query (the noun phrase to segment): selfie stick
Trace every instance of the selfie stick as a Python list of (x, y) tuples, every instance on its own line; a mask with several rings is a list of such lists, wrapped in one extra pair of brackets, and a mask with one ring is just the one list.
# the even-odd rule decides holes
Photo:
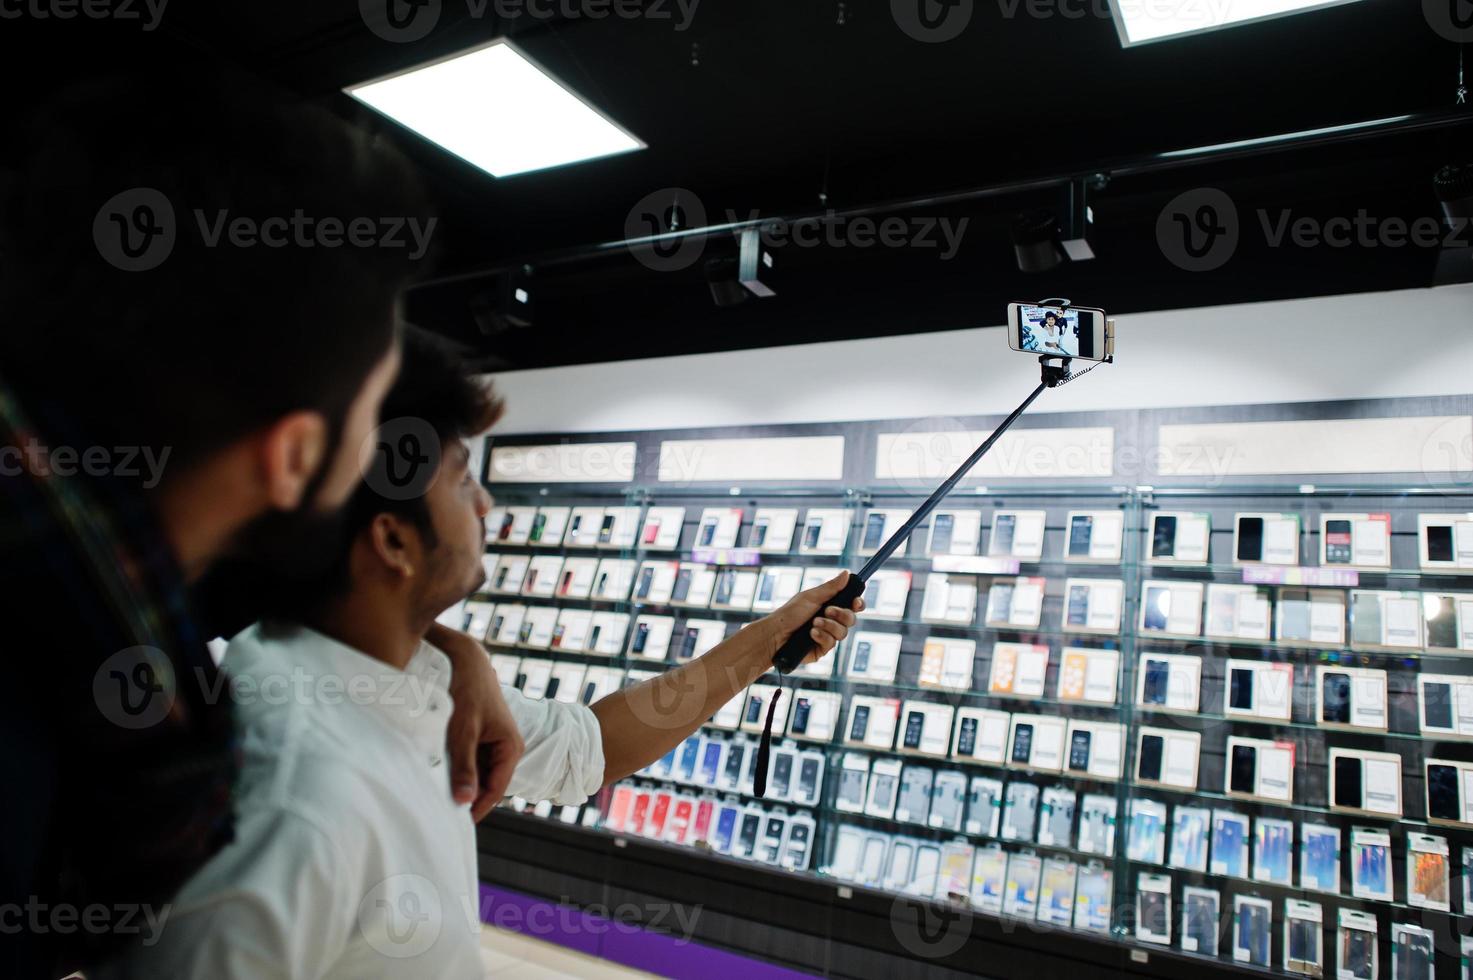
[[(863, 595), (868, 581), (905, 542), (916, 529), (1046, 389), (1058, 387), (1075, 377), (1070, 372), (1071, 358), (1045, 355), (1039, 358), (1043, 375), (1040, 384), (1024, 401), (977, 449), (916, 511), (885, 543), (847, 583), (829, 604), (844, 609), (851, 608), (855, 599)], [(814, 648), (811, 632), (817, 620), (813, 621), (791, 634), (773, 658), (778, 671), (786, 675), (796, 669)], [(1042, 301), (1039, 306), (1068, 307), (1069, 300)]]

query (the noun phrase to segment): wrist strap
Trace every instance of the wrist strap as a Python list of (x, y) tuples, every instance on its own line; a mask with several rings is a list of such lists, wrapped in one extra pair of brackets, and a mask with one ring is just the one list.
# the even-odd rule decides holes
[(771, 732), (777, 706), (783, 694), (783, 689), (779, 680), (779, 685), (775, 690), (767, 711), (764, 725), (759, 744), (754, 775), (754, 796), (759, 799), (764, 797), (767, 783), (771, 746)]

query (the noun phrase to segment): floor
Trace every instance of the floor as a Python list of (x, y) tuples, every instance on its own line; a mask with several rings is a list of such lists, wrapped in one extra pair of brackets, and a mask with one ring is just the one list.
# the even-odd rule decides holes
[(487, 927), (482, 930), (482, 955), (488, 978), (527, 980), (628, 980), (651, 977), (655, 975), (585, 955), (557, 945), (516, 933)]

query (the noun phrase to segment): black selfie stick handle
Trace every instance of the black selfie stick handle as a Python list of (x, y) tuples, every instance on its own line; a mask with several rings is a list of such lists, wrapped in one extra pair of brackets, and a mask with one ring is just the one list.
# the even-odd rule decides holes
[[(855, 599), (862, 595), (869, 579), (899, 548), (941, 502), (1047, 388), (1054, 387), (1068, 379), (1068, 361), (1064, 361), (1062, 368), (1049, 365), (1050, 358), (1040, 358), (1044, 365), (1044, 380), (1028, 397), (984, 442), (915, 512), (886, 542), (828, 605), (849, 608)], [(790, 635), (774, 658), (774, 664), (781, 674), (790, 673), (799, 666), (816, 645), (810, 636), (815, 623), (811, 622)]]

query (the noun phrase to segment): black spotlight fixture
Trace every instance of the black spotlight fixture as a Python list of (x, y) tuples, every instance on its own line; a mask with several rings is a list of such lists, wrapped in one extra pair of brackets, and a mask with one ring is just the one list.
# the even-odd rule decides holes
[(1442, 208), (1444, 229), (1447, 233), (1444, 246), (1440, 252), (1434, 278), (1434, 285), (1444, 285), (1473, 282), (1473, 164), (1451, 164), (1442, 168), (1433, 178), (1434, 192)]
[(1040, 273), (1049, 271), (1059, 266), (1066, 257), (1059, 243), (1059, 224), (1053, 212), (1042, 210), (1032, 210), (1019, 215), (1012, 224), (1011, 235), (1018, 266), (1023, 273)]
[(501, 271), (490, 276), (486, 287), (471, 299), (471, 312), (479, 330), (486, 336), (493, 336), (517, 329), (530, 328), (533, 323), (534, 304), (531, 266), (525, 265), (515, 269)]

